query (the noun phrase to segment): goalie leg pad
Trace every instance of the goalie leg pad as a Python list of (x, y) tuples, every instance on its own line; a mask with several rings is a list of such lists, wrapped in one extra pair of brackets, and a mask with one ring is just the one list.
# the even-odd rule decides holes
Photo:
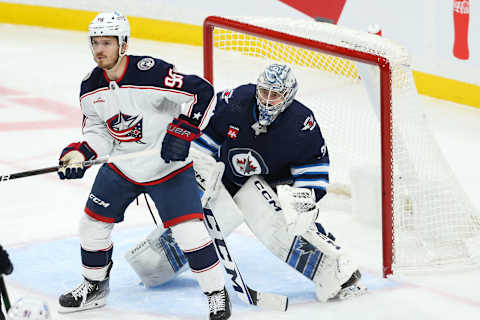
[(114, 225), (113, 223), (107, 223), (94, 219), (87, 215), (83, 215), (80, 221), (79, 230), (81, 249), (81, 257), (83, 268), (83, 275), (90, 280), (100, 281), (105, 279), (111, 259), (113, 250), (113, 244), (111, 240), (111, 235)]
[[(184, 271), (188, 269), (187, 259), (173, 237), (170, 229), (164, 229), (160, 227), (149, 234), (147, 237), (125, 253), (125, 257), (127, 261), (140, 278), (146, 287), (153, 287), (161, 285), (171, 280)], [(208, 204), (212, 209), (220, 225), (225, 232), (225, 236), (229, 234), (243, 222), (243, 215), (221, 182), (217, 186), (218, 189), (213, 200), (209, 200)], [(197, 174), (197, 181), (199, 179)]]
[(224, 281), (223, 271), (212, 240), (207, 231), (205, 226), (201, 220), (190, 220), (171, 227), (173, 236), (185, 255), (192, 271), (195, 275), (203, 292), (210, 292), (222, 290), (225, 284)]
[(302, 274), (313, 281), (316, 285), (317, 298), (321, 301), (326, 301), (338, 294), (342, 286), (358, 268), (345, 251), (333, 241), (334, 237), (317, 224), (310, 223), (302, 234), (294, 234), (289, 231), (286, 217), (291, 217), (297, 214), (286, 214), (285, 210), (289, 210), (290, 205), (283, 205), (274, 191), (261, 177), (254, 176), (249, 179), (235, 195), (234, 199), (240, 209), (244, 213), (245, 221), (255, 235), (272, 253)]
[(164, 229), (160, 227), (150, 233), (147, 237), (125, 253), (125, 258), (132, 268), (140, 278), (146, 287), (153, 287), (161, 285), (169, 281), (182, 272), (188, 269), (187, 259), (173, 237), (170, 229)]

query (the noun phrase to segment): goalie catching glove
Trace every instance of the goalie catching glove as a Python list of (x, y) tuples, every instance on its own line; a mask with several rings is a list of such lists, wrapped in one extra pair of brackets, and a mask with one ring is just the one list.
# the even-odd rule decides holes
[(168, 124), (167, 131), (162, 143), (161, 156), (167, 164), (171, 161), (184, 161), (188, 156), (191, 142), (200, 136), (201, 132), (199, 128), (189, 123), (187, 117), (181, 114), (180, 117), (173, 119), (172, 123)]
[(85, 172), (88, 167), (85, 167), (82, 162), (88, 160), (93, 160), (97, 158), (96, 152), (85, 141), (83, 142), (72, 143), (63, 149), (59, 159), (59, 163), (60, 167), (57, 172), (61, 180), (62, 179), (78, 179), (83, 177)]
[(315, 195), (313, 190), (308, 188), (297, 188), (286, 185), (279, 185), (277, 188), (279, 198), (281, 203), (289, 207), (290, 210), (284, 210), (284, 215), (287, 225), (287, 229), (290, 234), (297, 235), (304, 234), (309, 228), (315, 224), (319, 211), (316, 205)]

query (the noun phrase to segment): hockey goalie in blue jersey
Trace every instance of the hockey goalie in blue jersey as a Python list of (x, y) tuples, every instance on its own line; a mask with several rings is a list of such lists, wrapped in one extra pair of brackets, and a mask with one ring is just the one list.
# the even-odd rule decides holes
[[(198, 154), (194, 164), (199, 185), (205, 183), (198, 177), (207, 176), (216, 167), (213, 162), (206, 160), (202, 154), (207, 154), (222, 164), (223, 174), (220, 182), (209, 185), (202, 188), (212, 190), (204, 207), (212, 211), (219, 224), (227, 235), (244, 221), (260, 241), (276, 256), (315, 283), (318, 301), (324, 301), (333, 298), (344, 298), (363, 293), (365, 289), (359, 282), (361, 275), (357, 266), (345, 249), (335, 244), (335, 237), (324, 229), (317, 221), (319, 211), (316, 204), (325, 196), (329, 177), (329, 161), (328, 150), (320, 129), (311, 110), (295, 99), (298, 85), (290, 66), (282, 64), (270, 64), (259, 76), (256, 84), (248, 84), (218, 93), (215, 112), (201, 137), (195, 140), (194, 145), (203, 152)], [(148, 267), (136, 249), (135, 255), (127, 253), (127, 259), (146, 285), (159, 285), (171, 279), (186, 267), (174, 263), (169, 249), (165, 249), (159, 262)], [(147, 237), (150, 242), (164, 241), (168, 231), (157, 230)]]

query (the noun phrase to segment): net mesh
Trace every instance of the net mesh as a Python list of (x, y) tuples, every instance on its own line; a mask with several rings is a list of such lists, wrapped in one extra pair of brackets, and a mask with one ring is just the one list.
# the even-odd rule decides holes
[[(392, 96), (390, 115), (392, 120), (393, 182), (392, 188), (393, 222), (393, 272), (425, 270), (478, 263), (477, 247), (480, 243), (480, 221), (479, 216), (453, 174), (428, 127), (412, 76), (407, 50), (393, 41), (368, 33), (319, 22), (294, 20), (285, 18), (234, 18), (234, 20), (265, 28), (268, 36), (269, 29), (386, 58), (391, 63), (392, 81), (390, 88)], [(216, 27), (214, 33), (216, 87), (240, 85), (229, 80), (228, 73), (244, 74), (253, 83), (260, 71), (270, 61), (286, 62), (293, 66), (300, 88), (296, 98), (313, 110), (328, 145), (331, 163), (330, 183), (349, 186), (351, 171), (373, 168), (380, 174), (380, 145), (379, 76), (378, 67), (354, 62), (349, 58), (334, 56), (292, 45), (269, 40), (265, 37), (255, 36)], [(245, 62), (239, 66), (237, 61), (239, 53)], [(379, 201), (379, 196), (372, 201)]]

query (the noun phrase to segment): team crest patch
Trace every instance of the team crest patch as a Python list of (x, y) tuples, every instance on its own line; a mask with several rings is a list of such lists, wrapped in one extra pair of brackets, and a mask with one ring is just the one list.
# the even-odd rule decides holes
[(313, 115), (309, 115), (304, 122), (303, 127), (301, 130), (304, 131), (308, 130), (312, 131), (315, 127), (316, 126), (316, 122), (313, 117)]
[(239, 128), (232, 125), (230, 125), (228, 130), (227, 135), (229, 138), (234, 140), (237, 139), (239, 132)]
[(155, 64), (155, 62), (153, 58), (142, 58), (137, 64), (138, 69), (142, 71), (145, 71), (151, 69)]
[(229, 100), (233, 94), (234, 89), (228, 89), (224, 91), (223, 90), (221, 97), (221, 99), (225, 100), (225, 101), (228, 105), (229, 101)]
[(254, 150), (249, 148), (231, 148), (228, 153), (229, 162), (233, 173), (237, 176), (242, 177), (249, 176), (257, 174), (268, 174), (269, 170), (266, 165), (264, 160), (260, 154)]
[(120, 142), (134, 142), (144, 144), (141, 140), (143, 136), (143, 119), (139, 115), (135, 116), (131, 116), (123, 113), (119, 113), (110, 118), (106, 123), (109, 134), (115, 139)]

